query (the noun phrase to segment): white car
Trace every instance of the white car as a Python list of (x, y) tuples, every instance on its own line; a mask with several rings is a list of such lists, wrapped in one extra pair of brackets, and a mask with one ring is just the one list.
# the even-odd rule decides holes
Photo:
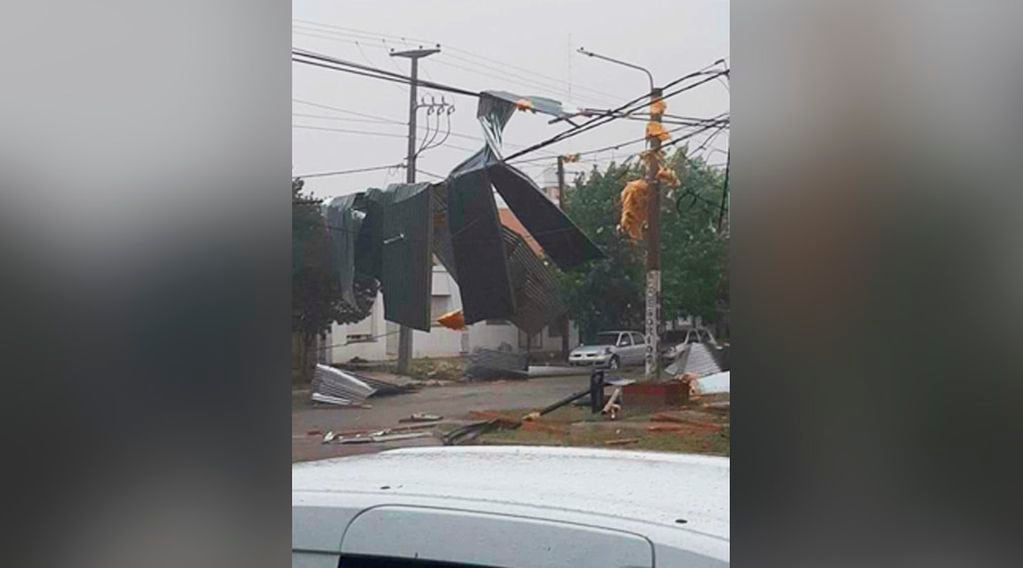
[(569, 358), (570, 365), (577, 366), (600, 366), (615, 369), (625, 366), (643, 364), (646, 352), (646, 342), (645, 337), (642, 333), (631, 331), (608, 331), (598, 333), (594, 341), (580, 346), (571, 351)]
[(729, 565), (729, 459), (721, 457), (581, 448), (490, 446), (406, 448), (375, 454), (295, 464), (292, 472), (293, 568), (429, 567), (434, 568), (585, 568), (717, 567)]

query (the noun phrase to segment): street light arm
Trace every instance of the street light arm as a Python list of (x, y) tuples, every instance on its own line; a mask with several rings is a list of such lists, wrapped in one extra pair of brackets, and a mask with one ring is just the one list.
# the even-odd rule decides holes
[(647, 76), (649, 81), (651, 91), (654, 91), (654, 80), (650, 71), (643, 67), (630, 63), (605, 56), (586, 50), (581, 46), (577, 51), (581, 54), (618, 64), (644, 72)]

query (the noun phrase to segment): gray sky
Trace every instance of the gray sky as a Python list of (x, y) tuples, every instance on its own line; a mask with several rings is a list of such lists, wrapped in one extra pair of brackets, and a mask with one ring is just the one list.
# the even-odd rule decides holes
[[(455, 0), (320, 1), (294, 0), (292, 25), (294, 46), (408, 75), (408, 59), (388, 57), (388, 50), (440, 44), (442, 52), (420, 61), (421, 78), (473, 90), (499, 89), (525, 95), (541, 95), (560, 100), (564, 105), (609, 108), (626, 102), (648, 90), (647, 78), (640, 72), (580, 55), (575, 50), (579, 47), (648, 67), (660, 85), (729, 55), (729, 5), (727, 0), (669, 0), (638, 3), (602, 0), (518, 0), (514, 2)], [(292, 101), (293, 124), (315, 128), (292, 128), (294, 174), (302, 174), (402, 163), (406, 152), (408, 86), (293, 63), (293, 98), (396, 121), (391, 123)], [(458, 135), (482, 138), (475, 116), (476, 99), (459, 95), (443, 94), (457, 108), (452, 117), (452, 135), (444, 146), (425, 152), (418, 160), (420, 170), (443, 175), (483, 144)], [(644, 122), (618, 120), (531, 154), (529, 158), (598, 148), (642, 137)], [(708, 118), (728, 110), (729, 96), (723, 83), (715, 81), (669, 99), (667, 113)], [(306, 187), (322, 198), (404, 181), (404, 169), (308, 179)], [(504, 132), (506, 153), (557, 134), (565, 125), (549, 125), (547, 115), (515, 113)], [(554, 157), (520, 166), (541, 185), (552, 181)], [(603, 164), (643, 149), (640, 143), (594, 156)], [(715, 139), (710, 147), (727, 150), (727, 130)], [(724, 152), (712, 152), (706, 158), (713, 164), (724, 163)], [(387, 136), (345, 133), (321, 128), (383, 133)], [(692, 140), (692, 149), (705, 140), (701, 135)], [(588, 162), (575, 167), (586, 170), (594, 165)], [(435, 179), (421, 173), (418, 180)]]

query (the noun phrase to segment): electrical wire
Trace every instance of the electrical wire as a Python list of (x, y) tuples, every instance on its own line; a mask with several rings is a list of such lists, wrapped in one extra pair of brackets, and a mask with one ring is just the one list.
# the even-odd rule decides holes
[(311, 118), (316, 119), (349, 122), (354, 122), (378, 124), (390, 124), (390, 122), (378, 119), (342, 117), (318, 114), (297, 113), (293, 112), (291, 117)]
[(407, 138), (407, 136), (402, 134), (387, 133), (381, 132), (355, 130), (323, 127), (308, 125), (292, 125), (292, 128), (337, 132), (342, 133), (363, 135), (387, 137), (400, 138)]
[(371, 167), (355, 169), (324, 172), (296, 175), (292, 177), (297, 178), (306, 179), (310, 178), (330, 176), (351, 174), (376, 171), (388, 169), (403, 168), (405, 164), (396, 164)]
[[(596, 149), (587, 150), (579, 152), (572, 152), (573, 155), (581, 156), (613, 150), (616, 150), (626, 146), (646, 141), (646, 136)], [(546, 158), (531, 158), (509, 163), (520, 164), (545, 160)], [(668, 130), (667, 133), (675, 133), (694, 126), (686, 126)], [(716, 123), (710, 122), (708, 123), (712, 128)], [(724, 116), (725, 112), (718, 116)], [(702, 132), (705, 128), (696, 133)]]
[[(354, 73), (405, 84), (412, 84), (411, 77), (398, 73), (389, 72), (375, 67), (363, 65), (348, 61), (301, 49), (292, 49), (292, 60), (297, 62)], [(431, 81), (417, 80), (418, 84), (427, 88), (459, 94), (476, 98), (480, 97), (479, 93), (460, 88)]]
[(296, 98), (292, 98), (292, 101), (311, 106), (348, 114), (369, 118), (373, 118), (382, 121), (396, 124), (407, 125), (407, 122), (395, 119), (359, 112), (320, 103)]
[[(443, 51), (440, 55), (492, 70), (494, 64), (500, 65), (504, 69), (514, 69), (539, 78), (552, 84), (557, 84), (591, 93), (590, 98), (601, 98), (608, 101), (616, 101), (621, 100), (619, 96), (561, 78), (543, 74), (530, 69), (505, 62), (454, 46), (417, 38), (407, 38), (426, 44), (433, 45), (488, 63), (481, 63)], [(317, 32), (345, 37), (380, 40), (384, 43), (389, 39), (400, 39), (408, 45), (404, 37), (366, 31), (348, 27), (338, 26), (307, 20), (294, 18), (292, 22), (298, 22), (307, 29), (311, 29)], [(571, 91), (561, 88), (545, 87), (549, 90), (571, 95)], [(514, 76), (525, 78), (521, 75), (514, 74)]]
[[(582, 133), (607, 123), (617, 118), (614, 114), (624, 111), (628, 114), (637, 108), (630, 108), (650, 95), (642, 95), (612, 110), (610, 114), (603, 114), (584, 123), (545, 140), (528, 147), (507, 157), (506, 162), (528, 153)], [(678, 89), (668, 94), (662, 94), (661, 98), (666, 99), (699, 86), (712, 80), (724, 72), (719, 71), (713, 73), (697, 82)], [(705, 75), (706, 71), (698, 71), (678, 78), (667, 85), (674, 86), (687, 79)]]
[[(387, 72), (377, 68), (369, 67), (311, 52), (293, 49), (293, 60), (298, 62), (396, 82), (411, 84), (411, 78), (399, 74)], [(615, 114), (629, 109), (648, 96), (642, 95), (619, 107), (548, 139), (519, 151), (506, 158), (508, 160), (542, 148), (546, 146), (579, 134), (606, 123), (616, 118)], [(703, 75), (709, 76), (693, 84), (682, 87), (673, 92), (662, 95), (662, 99), (674, 96), (703, 84), (718, 76), (726, 74), (728, 70), (709, 73), (701, 70), (681, 77), (671, 82), (664, 88), (668, 88), (688, 79)], [(419, 81), (419, 83), (434, 88), (468, 96), (479, 97), (479, 93), (474, 93), (455, 87)], [(313, 59), (313, 62), (302, 59), (302, 57)], [(359, 72), (366, 69), (372, 73)], [(326, 61), (332, 65), (319, 62)]]

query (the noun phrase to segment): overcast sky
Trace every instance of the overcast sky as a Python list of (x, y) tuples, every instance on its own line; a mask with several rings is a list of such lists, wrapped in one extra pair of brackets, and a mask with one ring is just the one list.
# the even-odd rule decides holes
[[(442, 52), (421, 60), (419, 77), (475, 91), (495, 89), (554, 98), (570, 106), (607, 108), (624, 103), (648, 90), (647, 78), (640, 72), (576, 54), (578, 47), (648, 67), (660, 85), (729, 55), (729, 5), (727, 0), (673, 0), (637, 2), (598, 0), (519, 0), (512, 2), (456, 0), (317, 1), (294, 0), (292, 25), (293, 46), (408, 75), (408, 59), (388, 57), (388, 50), (440, 44)], [(292, 63), (293, 98), (368, 115), (372, 118), (292, 101), (294, 175), (397, 164), (405, 158), (408, 105), (408, 86)], [(443, 175), (482, 145), (480, 129), (475, 117), (476, 98), (444, 94), (457, 107), (452, 117), (452, 135), (444, 146), (425, 152), (419, 159), (419, 170)], [(552, 146), (529, 157), (583, 151), (641, 138), (644, 122), (618, 120)], [(670, 99), (667, 113), (708, 118), (728, 110), (729, 94), (722, 82), (714, 81)], [(308, 179), (307, 187), (320, 197), (340, 195), (405, 180), (404, 169)], [(506, 153), (557, 134), (565, 125), (548, 125), (546, 115), (515, 113), (505, 131)], [(552, 182), (554, 157), (522, 166), (540, 185)], [(710, 145), (721, 151), (707, 154), (709, 163), (724, 163), (728, 139), (725, 131)], [(641, 143), (593, 156), (606, 162), (641, 150)], [(384, 135), (346, 133), (322, 128), (380, 133)], [(421, 172), (419, 181), (435, 179)], [(698, 136), (690, 147), (704, 141)], [(378, 122), (377, 117), (396, 122)], [(426, 111), (420, 111), (421, 125)]]

